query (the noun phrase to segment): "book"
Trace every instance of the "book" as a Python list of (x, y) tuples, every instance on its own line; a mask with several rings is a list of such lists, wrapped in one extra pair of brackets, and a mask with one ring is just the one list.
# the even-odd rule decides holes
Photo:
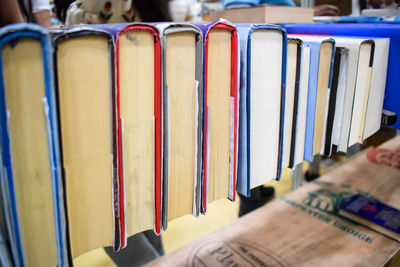
[(217, 199), (227, 198), (235, 202), (236, 192), (238, 137), (238, 126), (239, 66), (239, 40), (237, 31), (234, 25), (227, 21), (220, 20), (209, 24), (200, 24), (196, 25), (203, 31), (204, 51), (203, 63), (204, 71), (203, 79), (204, 93), (203, 107), (204, 105), (204, 115), (203, 126), (204, 130), (203, 143), (203, 170), (202, 193), (202, 212), (206, 214), (207, 208), (207, 204)]
[[(154, 228), (156, 233), (160, 235), (161, 227), (161, 108), (161, 45), (157, 29), (151, 25), (141, 24), (127, 26), (118, 33), (116, 40), (116, 51), (118, 120), (120, 132), (119, 139), (120, 163), (120, 173), (124, 178), (126, 236), (131, 236), (137, 233)], [(122, 246), (126, 246), (126, 240)]]
[[(335, 121), (340, 121), (335, 116), (337, 112), (337, 104), (336, 106), (338, 91), (339, 84), (341, 80), (340, 79), (347, 77), (341, 70), (346, 63), (347, 65), (347, 61), (341, 59), (346, 57), (348, 52), (346, 48), (340, 47), (336, 47), (332, 76), (332, 85), (330, 91), (328, 108), (326, 129), (321, 152), (322, 155), (330, 156), (332, 152), (332, 137), (334, 133), (334, 129)], [(340, 75), (345, 75), (341, 78)], [(344, 88), (344, 86), (341, 87)]]
[(301, 57), (302, 41), (299, 39), (293, 39), (289, 38), (287, 44), (287, 53), (286, 76), (285, 105), (284, 132), (283, 148), (282, 163), (282, 167), (286, 167), (293, 168), (294, 164), (294, 158), (296, 143), (296, 135), (297, 129), (296, 129), (298, 113), (299, 95), (300, 77)]
[(241, 79), (239, 113), (239, 157), (237, 191), (248, 197), (251, 189), (268, 181), (281, 178), (282, 160), (285, 94), (286, 62), (286, 50), (287, 40), (285, 31), (279, 26), (263, 24), (235, 24), (239, 31), (241, 54)]
[(119, 196), (120, 186), (118, 179), (117, 151), (115, 87), (115, 80), (113, 59), (115, 58), (113, 37), (109, 32), (85, 26), (78, 26), (70, 28), (53, 29), (55, 49), (56, 88), (57, 92), (63, 167), (70, 247), (72, 259), (97, 247), (114, 246), (115, 251), (120, 248), (120, 235), (121, 224)]
[(348, 48), (336, 48), (342, 50), (339, 57), (335, 58), (335, 66), (339, 68), (334, 74), (333, 84), (336, 88), (337, 91), (336, 96), (335, 110), (333, 122), (331, 142), (331, 148), (326, 148), (331, 150), (331, 152), (337, 152), (339, 146), (342, 140), (342, 147), (344, 138), (341, 139), (344, 111), (346, 92), (347, 79), (348, 71), (347, 72), (348, 64)]
[(202, 144), (203, 132), (202, 124), (203, 118), (203, 88), (202, 71), (203, 42), (201, 30), (192, 24), (164, 23), (156, 24), (159, 34), (161, 43), (162, 69), (162, 101), (163, 131), (163, 153), (162, 157), (163, 165), (162, 178), (163, 182), (162, 205), (162, 229), (166, 230), (169, 221), (187, 214), (192, 214), (197, 217), (200, 213), (201, 197)]
[[(400, 50), (396, 48), (400, 46), (400, 25), (396, 24), (378, 23), (321, 23), (317, 24), (289, 24), (283, 25), (289, 33), (298, 34), (316, 34), (359, 37), (361, 38), (366, 37), (370, 39), (373, 37), (390, 38), (390, 43), (387, 69), (387, 74), (384, 95), (383, 109), (399, 114), (400, 112), (400, 107), (397, 102), (399, 98), (399, 91), (396, 89), (399, 87), (400, 81), (397, 71), (400, 67)], [(398, 129), (400, 129), (400, 121), (396, 121), (391, 127)], [(376, 106), (381, 106), (378, 102)], [(374, 125), (378, 124), (375, 120)], [(383, 76), (386, 72), (382, 72)]]
[(346, 199), (340, 206), (339, 210), (339, 214), (354, 221), (396, 240), (400, 242), (400, 210), (385, 204), (381, 202), (377, 199), (364, 194), (355, 194)]
[(331, 38), (301, 35), (289, 35), (289, 37), (298, 38), (302, 40), (304, 44), (310, 45), (310, 59), (309, 82), (308, 90), (307, 111), (306, 127), (304, 151), (304, 160), (311, 162), (316, 154), (320, 154), (323, 141), (326, 124), (327, 105), (331, 82), (332, 71), (335, 47), (335, 41)]
[(68, 266), (63, 197), (63, 186), (61, 178), (59, 142), (57, 123), (52, 62), (52, 50), (51, 39), (46, 29), (33, 24), (17, 24), (1, 28), (0, 33), (1, 60), (0, 73), (0, 117), (1, 133), (0, 137), (1, 151), (0, 162), (1, 170), (0, 181), (2, 192), (4, 210), (14, 263), (19, 266)]
[(138, 23), (132, 24), (123, 23), (115, 24), (94, 25), (95, 28), (107, 31), (113, 35), (115, 42), (116, 93), (118, 132), (118, 165), (120, 188), (120, 195), (119, 200), (124, 216), (121, 226), (121, 248), (126, 247), (127, 237), (146, 230), (153, 229), (157, 235), (161, 233), (161, 196), (162, 192), (161, 175), (161, 151), (162, 147), (161, 140), (162, 130), (161, 107), (161, 44), (157, 28), (153, 24)]
[(379, 38), (373, 37), (374, 45), (374, 50), (372, 70), (370, 88), (366, 107), (365, 114), (362, 119), (364, 120), (363, 126), (360, 130), (360, 137), (364, 140), (369, 137), (380, 129), (381, 125), (382, 112), (385, 96), (385, 89), (387, 77), (388, 69), (389, 46), (390, 42), (391, 42), (389, 38)]
[[(396, 209), (400, 209), (400, 196), (398, 192), (400, 185), (400, 173), (398, 159), (400, 148), (400, 137), (396, 137), (380, 146), (367, 152), (363, 152), (312, 182), (308, 183), (284, 196), (276, 199), (228, 225), (150, 263), (146, 266), (219, 266), (223, 265), (254, 266), (323, 266), (327, 263), (331, 266), (384, 266), (399, 250), (399, 242), (385, 236), (344, 218), (339, 213), (339, 208), (342, 201), (355, 192), (363, 193), (378, 199)], [(340, 248), (340, 253), (332, 253), (336, 248)], [(376, 156), (375, 160), (371, 160), (369, 154)]]
[(291, 7), (287, 6), (267, 5), (261, 5), (253, 7), (235, 8), (227, 9), (220, 11), (210, 12), (210, 20), (213, 21), (223, 18), (235, 23), (313, 23), (313, 8)]
[(346, 152), (348, 147), (361, 142), (362, 136), (359, 135), (361, 126), (361, 121), (365, 114), (368, 95), (369, 94), (372, 68), (374, 48), (374, 43), (372, 39), (346, 38), (334, 37), (337, 43), (337, 46), (347, 48), (349, 51), (348, 60), (346, 93), (343, 113), (344, 113), (342, 124), (342, 139), (341, 143), (343, 146), (338, 147), (341, 152)]
[(310, 54), (311, 50), (309, 45), (302, 42), (301, 39), (298, 39), (302, 45), (301, 53), (300, 72), (299, 97), (296, 123), (295, 146), (294, 165), (297, 165), (303, 162), (304, 158), (305, 136), (306, 132), (307, 112), (307, 106), (309, 83), (310, 61)]

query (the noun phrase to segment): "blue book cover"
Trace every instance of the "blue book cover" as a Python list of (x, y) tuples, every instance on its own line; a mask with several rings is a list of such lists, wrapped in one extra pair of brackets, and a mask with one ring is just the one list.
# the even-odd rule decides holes
[[(63, 196), (63, 187), (61, 175), (61, 167), (58, 127), (56, 111), (57, 111), (55, 96), (53, 69), (53, 48), (50, 35), (46, 29), (32, 24), (17, 24), (4, 27), (0, 30), (0, 45), (3, 50), (8, 47), (15, 50), (23, 41), (32, 40), (40, 44), (43, 61), (43, 68), (44, 96), (42, 100), (45, 119), (47, 146), (48, 151), (39, 151), (48, 155), (48, 160), (50, 164), (51, 187), (52, 193), (53, 203), (50, 204), (54, 212), (54, 221), (56, 240), (58, 266), (68, 266), (65, 226), (66, 225), (65, 218)], [(3, 52), (0, 56), (0, 117), (1, 133), (0, 137), (1, 153), (1, 167), (4, 171), (0, 181), (2, 192), (5, 212), (13, 257), (14, 261), (17, 266), (23, 266), (27, 265), (23, 244), (26, 240), (22, 240), (23, 235), (20, 228), (20, 214), (17, 208), (18, 206), (17, 199), (22, 199), (16, 195), (18, 194), (15, 185), (15, 177), (19, 174), (14, 172), (13, 166), (15, 160), (12, 153), (12, 142), (13, 136), (10, 135), (10, 130), (11, 116), (15, 115), (8, 110), (6, 92), (10, 90), (6, 88), (6, 78), (4, 72), (8, 66), (5, 65)], [(34, 120), (34, 112), (27, 110), (22, 116), (27, 120)], [(32, 153), (27, 148), (23, 153)], [(35, 177), (27, 177), (27, 181)], [(24, 72), (20, 73), (24, 76)], [(27, 92), (30, 88), (26, 88)]]
[(385, 204), (374, 198), (361, 194), (356, 194), (351, 196), (343, 202), (340, 206), (340, 214), (377, 231), (399, 241), (400, 241), (400, 210), (394, 208)]
[[(368, 37), (383, 37), (390, 38), (389, 55), (388, 68), (387, 72), (385, 96), (383, 109), (400, 114), (400, 105), (398, 104), (400, 100), (400, 92), (398, 88), (400, 85), (400, 77), (397, 72), (400, 68), (400, 25), (383, 23), (378, 24), (366, 23), (321, 23), (319, 24), (287, 24), (282, 26), (286, 28), (288, 33), (297, 34), (306, 34), (329, 35), (347, 36)], [(400, 120), (398, 120), (392, 127), (400, 130)]]
[[(240, 84), (239, 95), (239, 140), (238, 163), (238, 168), (237, 191), (245, 196), (250, 196), (251, 183), (250, 180), (252, 176), (250, 172), (250, 141), (250, 122), (251, 118), (250, 114), (251, 74), (251, 66), (250, 62), (251, 58), (251, 53), (250, 49), (251, 45), (251, 36), (254, 31), (258, 29), (271, 29), (281, 31), (283, 36), (283, 51), (282, 55), (283, 59), (282, 70), (281, 104), (278, 151), (277, 168), (276, 176), (272, 178), (279, 180), (281, 175), (282, 163), (283, 137), (285, 92), (286, 66), (286, 43), (287, 38), (286, 33), (282, 28), (276, 25), (262, 24), (235, 24), (238, 30), (240, 41)], [(268, 179), (273, 177), (265, 177)]]

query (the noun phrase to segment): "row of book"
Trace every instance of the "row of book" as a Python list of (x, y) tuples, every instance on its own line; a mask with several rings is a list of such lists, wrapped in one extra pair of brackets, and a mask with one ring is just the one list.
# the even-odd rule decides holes
[(222, 20), (209, 24), (178, 24), (174, 23), (89, 25), (47, 30), (34, 25), (24, 24), (5, 27), (0, 30), (1, 55), (0, 60), (1, 185), (12, 253), (17, 266), (67, 266), (70, 259), (97, 247), (112, 246), (117, 250), (125, 248), (127, 237), (151, 228), (158, 234), (167, 229), (168, 222), (186, 214), (198, 215), (207, 213), (207, 204), (222, 197), (235, 201), (236, 191), (249, 197), (250, 189), (280, 177), (282, 167), (294, 167), (304, 160), (311, 161), (316, 154), (329, 155), (335, 150), (345, 152), (349, 146), (361, 142), (379, 129), (385, 88), (389, 38), (353, 38), (288, 35), (282, 26), (267, 24), (234, 24)]

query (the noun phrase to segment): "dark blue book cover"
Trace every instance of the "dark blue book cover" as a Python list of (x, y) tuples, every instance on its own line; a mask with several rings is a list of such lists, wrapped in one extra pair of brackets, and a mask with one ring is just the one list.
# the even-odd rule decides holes
[(356, 194), (351, 196), (342, 203), (340, 207), (340, 213), (344, 216), (349, 218), (366, 226), (400, 241), (400, 210), (387, 205), (372, 197), (361, 194)]

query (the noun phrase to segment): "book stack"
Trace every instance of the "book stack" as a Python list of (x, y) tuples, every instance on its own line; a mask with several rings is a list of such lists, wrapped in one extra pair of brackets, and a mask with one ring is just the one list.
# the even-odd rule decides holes
[(335, 151), (346, 151), (349, 146), (362, 142), (379, 129), (385, 88), (389, 38), (354, 38), (288, 35), (282, 26), (267, 24), (233, 24), (223, 19), (209, 24), (184, 24), (174, 23), (88, 25), (48, 30), (28, 24), (10, 26), (0, 29), (1, 61), (0, 67), (1, 183), (5, 214), (14, 261), (19, 265), (36, 266), (68, 265), (69, 254), (74, 258), (97, 247), (113, 246), (116, 251), (125, 248), (127, 237), (152, 228), (157, 235), (166, 230), (170, 221), (187, 214), (206, 214), (208, 203), (221, 198), (235, 199), (236, 191), (248, 197), (251, 189), (272, 180), (279, 180), (284, 167), (293, 168), (304, 160), (311, 161), (316, 154), (329, 155)]

